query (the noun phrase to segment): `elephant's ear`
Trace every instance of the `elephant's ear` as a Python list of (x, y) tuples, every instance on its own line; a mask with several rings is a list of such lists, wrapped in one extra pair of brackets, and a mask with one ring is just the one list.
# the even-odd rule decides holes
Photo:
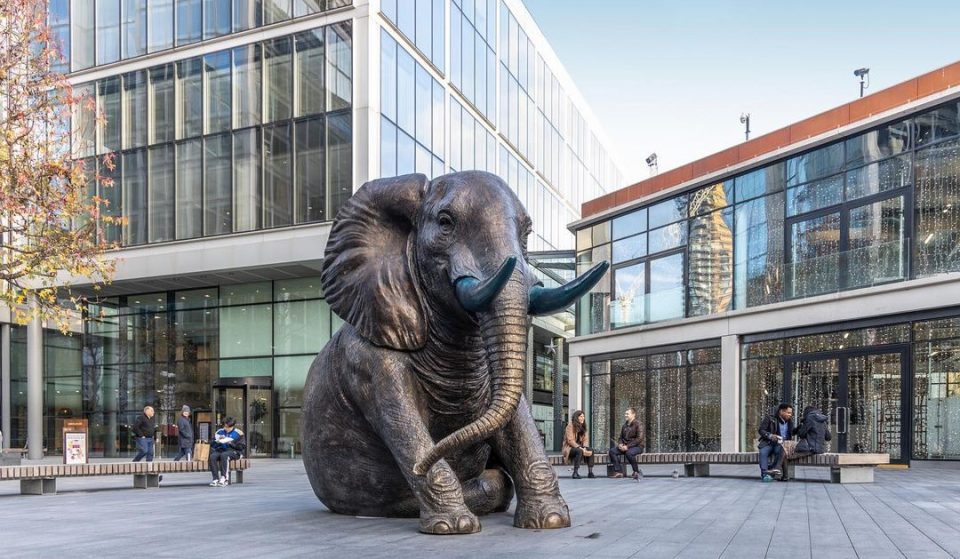
[(333, 224), (326, 249), (321, 279), (327, 301), (334, 312), (357, 329), (359, 333), (376, 345), (401, 350), (418, 349), (425, 344), (427, 333), (427, 316), (417, 289), (407, 252), (408, 240), (414, 229), (415, 219), (428, 183), (424, 174), (413, 174), (398, 177), (371, 181), (363, 185), (341, 208)]

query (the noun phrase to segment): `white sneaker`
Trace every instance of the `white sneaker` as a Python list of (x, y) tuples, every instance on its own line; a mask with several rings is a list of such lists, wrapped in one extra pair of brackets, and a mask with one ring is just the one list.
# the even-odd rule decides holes
[(212, 487), (216, 487), (220, 486), (220, 481), (218, 480), (214, 480), (208, 485)]
[(219, 485), (221, 486), (225, 486), (229, 485), (229, 482), (227, 478), (223, 477), (221, 477), (219, 481)]

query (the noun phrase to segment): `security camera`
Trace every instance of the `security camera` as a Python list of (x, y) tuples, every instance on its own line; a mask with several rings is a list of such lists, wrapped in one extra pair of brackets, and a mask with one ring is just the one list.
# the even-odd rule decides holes
[(740, 116), (740, 123), (742, 124), (746, 123), (749, 118), (749, 113), (742, 113)]
[(657, 154), (655, 153), (651, 153), (645, 160), (648, 165), (653, 165), (657, 160)]
[(870, 70), (870, 69), (865, 67), (863, 68), (859, 68), (854, 71), (854, 75), (861, 78), (868, 74)]

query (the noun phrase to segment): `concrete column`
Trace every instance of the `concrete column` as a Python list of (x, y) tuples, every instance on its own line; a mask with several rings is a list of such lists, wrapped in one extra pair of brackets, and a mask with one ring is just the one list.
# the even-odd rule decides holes
[(2, 448), (9, 448), (12, 435), (11, 424), (11, 406), (12, 402), (11, 391), (12, 386), (11, 379), (10, 343), (11, 339), (11, 330), (9, 324), (2, 324), (0, 327), (0, 417), (0, 430), (3, 434)]
[(721, 380), (720, 385), (721, 415), (720, 419), (721, 427), (721, 452), (739, 452), (741, 399), (740, 394), (740, 344), (738, 336), (734, 335), (721, 337)]
[(553, 395), (553, 430), (554, 450), (561, 448), (564, 428), (563, 403), (562, 365), (564, 356), (564, 339), (561, 337), (557, 337), (552, 340), (552, 344), (556, 346), (553, 357), (553, 376), (554, 380)]
[[(569, 370), (569, 383), (568, 406), (571, 413), (576, 410), (583, 410), (583, 405), (582, 390), (583, 386), (582, 357), (570, 355), (568, 364)], [(591, 420), (588, 416), (587, 421)]]
[[(43, 458), (43, 333), (41, 321), (35, 318), (27, 324), (27, 431), (28, 459), (37, 460)], [(35, 309), (36, 301), (31, 299), (30, 306)]]

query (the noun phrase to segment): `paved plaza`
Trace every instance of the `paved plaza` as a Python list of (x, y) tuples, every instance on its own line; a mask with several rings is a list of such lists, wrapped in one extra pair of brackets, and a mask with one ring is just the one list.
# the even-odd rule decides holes
[(512, 528), (512, 512), (483, 517), (483, 533), (466, 536), (429, 536), (418, 534), (416, 520), (358, 518), (330, 514), (312, 494), (301, 463), (295, 460), (258, 460), (246, 476), (246, 484), (220, 488), (206, 487), (207, 477), (201, 474), (168, 475), (159, 490), (134, 490), (129, 476), (60, 479), (56, 496), (20, 496), (18, 482), (0, 482), (0, 529), (4, 557), (202, 556), (263, 557), (483, 557), (605, 558), (610, 557), (781, 557), (794, 559), (800, 557), (960, 557), (960, 469), (945, 466), (878, 471), (874, 485), (840, 485), (823, 483), (829, 472), (824, 468), (799, 468), (798, 481), (764, 484), (752, 479), (753, 467), (714, 467), (717, 478), (672, 478), (673, 467), (646, 467), (643, 481), (603, 479), (570, 480), (568, 467), (558, 468), (562, 491), (573, 512), (573, 527), (558, 531), (529, 531)]

